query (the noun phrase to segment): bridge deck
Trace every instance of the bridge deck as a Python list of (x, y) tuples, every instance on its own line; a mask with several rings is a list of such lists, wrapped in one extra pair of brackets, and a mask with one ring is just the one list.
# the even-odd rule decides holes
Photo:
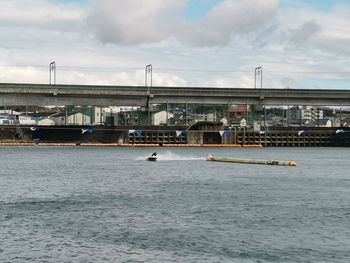
[(118, 86), (96, 85), (58, 85), (36, 84), (0, 83), (0, 106), (23, 105), (76, 105), (127, 106), (147, 106), (148, 103), (187, 103), (210, 104), (246, 104), (281, 105), (326, 105), (343, 106), (350, 105), (350, 90), (318, 89), (260, 89), (238, 88), (198, 87), (164, 87), (156, 86), (152, 87), (138, 86)]

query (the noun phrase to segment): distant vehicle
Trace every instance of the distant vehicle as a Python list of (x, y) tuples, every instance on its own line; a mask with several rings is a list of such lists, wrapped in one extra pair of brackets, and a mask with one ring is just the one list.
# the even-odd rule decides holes
[(5, 119), (1, 119), (0, 117), (0, 125), (34, 125), (37, 123), (33, 120), (21, 120)]

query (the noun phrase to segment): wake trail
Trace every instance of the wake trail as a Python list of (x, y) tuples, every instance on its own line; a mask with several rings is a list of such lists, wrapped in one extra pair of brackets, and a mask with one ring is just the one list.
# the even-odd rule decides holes
[[(192, 161), (199, 160), (204, 160), (207, 158), (203, 157), (198, 157), (189, 155), (189, 156), (178, 155), (168, 151), (169, 152), (162, 153), (158, 153), (158, 157), (157, 161), (189, 161), (194, 160)], [(137, 160), (145, 160), (149, 157), (147, 156), (143, 157), (139, 157), (135, 159)]]

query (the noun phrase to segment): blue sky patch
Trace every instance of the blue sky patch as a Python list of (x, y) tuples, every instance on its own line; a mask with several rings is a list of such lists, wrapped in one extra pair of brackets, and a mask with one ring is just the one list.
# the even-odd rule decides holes
[(281, 4), (282, 8), (298, 8), (296, 9), (305, 8), (317, 9), (325, 12), (331, 12), (338, 5), (350, 5), (350, 1), (348, 0), (281, 0)]
[(195, 0), (189, 0), (188, 6), (185, 12), (184, 17), (185, 19), (190, 20), (195, 20), (200, 18), (206, 15), (210, 10), (224, 0), (199, 0), (201, 1)]

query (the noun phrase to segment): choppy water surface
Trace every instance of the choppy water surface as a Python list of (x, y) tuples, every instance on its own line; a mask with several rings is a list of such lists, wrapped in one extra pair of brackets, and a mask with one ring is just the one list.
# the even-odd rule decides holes
[[(350, 149), (320, 148), (212, 149), (88, 148), (0, 148), (0, 262), (253, 262), (350, 262)], [(218, 163), (208, 162), (203, 159), (208, 153), (223, 157), (293, 160), (298, 162), (298, 167), (287, 167)], [(158, 162), (145, 162), (147, 155), (155, 150), (161, 154)]]

